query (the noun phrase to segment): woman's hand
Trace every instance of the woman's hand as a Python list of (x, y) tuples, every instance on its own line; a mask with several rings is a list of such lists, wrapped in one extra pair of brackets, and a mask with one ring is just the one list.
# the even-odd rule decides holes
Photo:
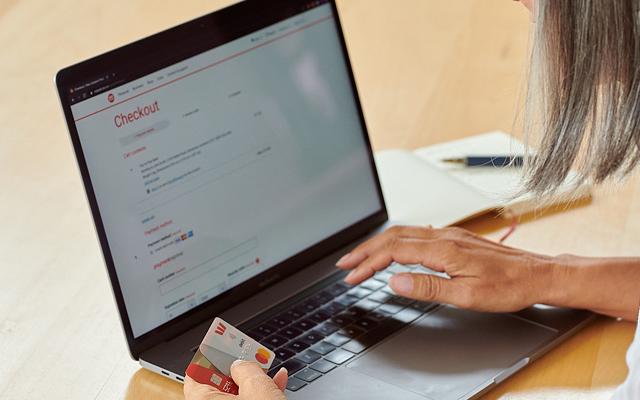
[(286, 387), (288, 378), (286, 369), (281, 368), (272, 380), (255, 362), (241, 361), (235, 361), (231, 367), (231, 375), (234, 381), (239, 386), (239, 393), (237, 396), (222, 392), (208, 385), (198, 383), (188, 376), (185, 376), (184, 388), (185, 400), (230, 400), (234, 399), (241, 400), (287, 400), (283, 392)]
[(556, 262), (553, 257), (544, 256), (505, 246), (483, 238), (461, 228), (451, 228), (439, 229), (416, 227), (396, 226), (362, 244), (340, 260), (337, 267), (352, 270), (345, 279), (347, 283), (358, 284), (394, 262), (402, 264), (420, 264), (436, 271), (446, 273), (451, 279), (426, 274), (402, 273), (394, 275), (389, 282), (392, 289), (400, 295), (418, 300), (450, 304), (461, 307), (482, 311), (503, 312), (516, 311), (545, 300), (545, 293), (551, 291)]
[(615, 317), (637, 320), (640, 301), (640, 258), (595, 258), (564, 255), (552, 257), (533, 253), (505, 246), (483, 238), (461, 228), (434, 229), (430, 228), (396, 226), (362, 244), (338, 262), (337, 267), (353, 270), (344, 280), (351, 284), (360, 283), (393, 262), (404, 264), (420, 264), (436, 271), (446, 273), (451, 279), (431, 275), (404, 273), (394, 275), (389, 282), (392, 289), (400, 295), (419, 300), (451, 304), (455, 306), (482, 311), (501, 312), (516, 311), (537, 303), (570, 308), (585, 309)]

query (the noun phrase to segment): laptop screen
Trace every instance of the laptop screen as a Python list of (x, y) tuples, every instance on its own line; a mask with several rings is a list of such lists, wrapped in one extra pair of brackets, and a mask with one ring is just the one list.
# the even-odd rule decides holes
[(98, 94), (72, 99), (71, 109), (134, 336), (138, 337), (229, 290), (353, 224), (379, 211), (382, 207), (368, 146), (332, 6), (313, 1), (308, 10)]

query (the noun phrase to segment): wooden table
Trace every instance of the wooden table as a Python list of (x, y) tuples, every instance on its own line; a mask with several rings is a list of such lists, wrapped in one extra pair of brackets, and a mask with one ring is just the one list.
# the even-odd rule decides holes
[[(0, 399), (51, 399), (182, 398), (180, 385), (140, 369), (128, 356), (85, 198), (52, 82), (56, 69), (231, 3), (223, 0), (159, 1), (79, 1), (3, 0), (0, 6), (0, 177), (3, 187), (0, 193)], [(529, 18), (523, 6), (505, 0), (401, 0), (342, 0), (339, 4), (374, 148), (421, 146), (495, 129), (510, 130), (525, 68)], [(592, 255), (637, 255), (640, 232), (640, 182), (637, 178), (616, 191), (598, 193), (591, 205), (537, 219), (520, 226), (509, 242), (513, 245), (548, 253), (568, 252)], [(619, 384), (625, 376), (624, 354), (634, 332), (634, 325), (603, 318), (484, 397), (490, 400), (511, 392), (530, 399), (536, 390), (576, 390), (607, 387)], [(468, 223), (466, 227), (496, 238), (505, 227), (494, 217)]]

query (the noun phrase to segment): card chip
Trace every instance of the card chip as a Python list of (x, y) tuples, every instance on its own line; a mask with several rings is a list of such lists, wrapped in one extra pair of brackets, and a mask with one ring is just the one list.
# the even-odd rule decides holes
[(220, 386), (222, 382), (222, 377), (214, 373), (211, 377), (210, 379), (212, 383), (217, 386)]

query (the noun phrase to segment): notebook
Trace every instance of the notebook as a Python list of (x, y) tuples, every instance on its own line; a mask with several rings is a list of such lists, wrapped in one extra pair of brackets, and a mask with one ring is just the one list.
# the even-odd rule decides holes
[(541, 203), (531, 194), (518, 195), (522, 190), (521, 180), (522, 168), (495, 168), (491, 167), (471, 168), (443, 163), (441, 159), (463, 157), (467, 155), (481, 155), (524, 154), (525, 145), (505, 132), (495, 131), (458, 140), (429, 146), (412, 151), (399, 149), (385, 150), (376, 153), (375, 158), (390, 219), (413, 224), (430, 224), (436, 227), (449, 226), (496, 210), (501, 215), (510, 217), (521, 215), (565, 202), (590, 198), (592, 188), (587, 184), (576, 185), (576, 174), (572, 173), (552, 198)]

